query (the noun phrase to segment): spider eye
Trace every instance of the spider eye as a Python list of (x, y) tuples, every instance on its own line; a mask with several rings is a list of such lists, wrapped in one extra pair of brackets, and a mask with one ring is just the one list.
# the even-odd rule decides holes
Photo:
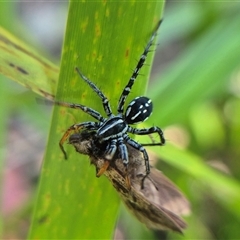
[(140, 96), (142, 97), (138, 97), (131, 101), (126, 110), (125, 115), (125, 121), (129, 124), (136, 124), (144, 121), (148, 119), (152, 112), (152, 108), (153, 108), (151, 99), (147, 98), (148, 97)]

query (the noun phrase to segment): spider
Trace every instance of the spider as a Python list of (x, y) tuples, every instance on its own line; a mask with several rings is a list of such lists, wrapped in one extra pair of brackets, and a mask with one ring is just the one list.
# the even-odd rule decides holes
[[(157, 31), (162, 21), (159, 21), (155, 30), (145, 48), (129, 81), (123, 90), (119, 99), (117, 109), (117, 114), (113, 115), (108, 99), (101, 90), (76, 67), (76, 70), (79, 75), (93, 90), (101, 99), (104, 110), (107, 116), (105, 119), (98, 111), (80, 104), (68, 103), (56, 101), (55, 104), (75, 109), (79, 109), (85, 112), (97, 120), (96, 122), (92, 121), (77, 123), (69, 127), (60, 140), (59, 145), (64, 155), (65, 159), (67, 159), (67, 154), (64, 149), (63, 144), (69, 137), (72, 132), (76, 132), (83, 129), (94, 131), (96, 136), (100, 143), (106, 143), (106, 149), (105, 156), (106, 160), (112, 160), (118, 148), (118, 150), (121, 158), (127, 170), (129, 160), (128, 151), (126, 145), (127, 144), (142, 152), (145, 163), (146, 171), (146, 177), (150, 172), (149, 158), (147, 152), (143, 146), (147, 146), (164, 145), (165, 139), (162, 130), (158, 127), (153, 126), (147, 129), (139, 129), (129, 126), (132, 124), (136, 124), (144, 121), (148, 119), (152, 112), (152, 101), (148, 98), (144, 96), (137, 97), (130, 102), (124, 114), (124, 104), (139, 73), (145, 61), (150, 48), (157, 34)], [(156, 133), (160, 136), (160, 143), (145, 144), (141, 144), (130, 138), (128, 133), (139, 135), (146, 135)], [(97, 173), (99, 177), (107, 168), (109, 164), (108, 164)]]

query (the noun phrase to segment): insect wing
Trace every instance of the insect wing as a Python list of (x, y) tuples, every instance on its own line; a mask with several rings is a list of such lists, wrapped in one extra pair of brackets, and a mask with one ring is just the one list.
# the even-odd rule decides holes
[(163, 208), (176, 214), (177, 215), (188, 215), (190, 212), (190, 205), (188, 201), (185, 197), (171, 181), (161, 172), (155, 168), (151, 168), (151, 171), (148, 178), (145, 179), (144, 186), (146, 186), (142, 189), (140, 188), (139, 190), (149, 201), (153, 203), (157, 206), (161, 208)]
[(170, 230), (175, 231), (181, 233), (184, 228), (186, 228), (186, 223), (178, 216), (172, 212), (164, 208), (158, 206), (153, 203), (147, 198), (139, 192), (132, 190), (132, 196), (128, 198), (124, 198), (122, 195), (122, 198), (125, 204), (130, 211), (140, 222), (144, 223), (147, 227), (151, 229), (166, 230)]
[[(181, 219), (180, 215), (184, 215), (190, 213), (190, 207), (188, 201), (172, 182), (159, 171), (152, 167), (150, 173), (144, 180), (144, 188), (142, 188), (142, 180), (145, 175), (145, 163), (140, 152), (128, 145), (129, 158), (128, 173), (126, 176), (125, 167), (121, 159), (117, 157), (111, 160), (109, 167), (105, 170), (104, 174), (109, 180), (117, 191), (125, 204), (129, 210), (135, 217), (149, 228), (163, 230), (170, 230), (182, 233), (182, 229), (186, 228), (186, 223)], [(71, 135), (68, 142), (75, 147), (76, 151), (82, 154), (87, 154), (90, 158), (91, 163), (96, 167), (97, 174), (107, 162), (104, 158), (104, 150), (107, 147), (95, 144), (99, 143), (94, 140), (95, 132), (84, 131), (83, 132)], [(130, 189), (125, 177), (128, 176), (130, 184)]]

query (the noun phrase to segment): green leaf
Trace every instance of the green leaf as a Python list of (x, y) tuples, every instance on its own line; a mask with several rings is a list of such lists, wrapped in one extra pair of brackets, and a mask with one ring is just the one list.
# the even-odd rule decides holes
[(48, 60), (39, 55), (38, 53), (19, 40), (11, 34), (1, 27), (0, 28), (0, 73), (24, 86), (29, 89), (43, 97), (51, 99), (55, 98), (59, 70), (57, 66), (56, 66)]
[(148, 121), (149, 124), (153, 123), (163, 126), (169, 125), (173, 123), (185, 120), (188, 116), (189, 108), (193, 105), (207, 97), (220, 96), (226, 89), (229, 74), (239, 66), (239, 62), (240, 50), (239, 45), (240, 39), (240, 35), (235, 33), (238, 31), (240, 24), (240, 19), (239, 14), (235, 15), (231, 25), (228, 19), (222, 19), (214, 23), (212, 27), (209, 27), (208, 31), (187, 47), (186, 51), (173, 61), (173, 62), (161, 75), (161, 76), (152, 81), (161, 81), (161, 84), (156, 84), (151, 88), (149, 90), (149, 94), (155, 103), (161, 103), (161, 111), (154, 111), (154, 118), (150, 118)]
[[(122, 90), (128, 81), (136, 64), (136, 59), (139, 59), (142, 52), (158, 21), (163, 7), (163, 2), (143, 2), (139, 1), (131, 2), (103, 2), (90, 1), (84, 2), (70, 1), (67, 27), (65, 37), (57, 95), (57, 99), (69, 102), (80, 103), (94, 108), (103, 113), (101, 101), (81, 79), (74, 70), (76, 66), (102, 90), (110, 100), (115, 113), (118, 99)], [(38, 197), (29, 238), (44, 238), (53, 239), (66, 238), (98, 239), (111, 238), (116, 221), (119, 203), (119, 199), (113, 188), (103, 176), (99, 179), (95, 178), (94, 168), (90, 167), (85, 157), (74, 152), (73, 148), (66, 147), (69, 158), (68, 162), (63, 160), (63, 156), (58, 146), (58, 141), (69, 126), (77, 122), (93, 120), (84, 113), (60, 107), (55, 107), (53, 115), (51, 128), (44, 161), (39, 189)], [(146, 66), (142, 72), (144, 76), (139, 77), (130, 98), (143, 93), (145, 89), (150, 68)], [(148, 63), (152, 61), (153, 54), (149, 54)]]
[(187, 150), (181, 150), (177, 148), (170, 144), (169, 144), (163, 148), (159, 148), (155, 149), (159, 157), (175, 167), (179, 168), (184, 172), (190, 175), (196, 179), (200, 182), (203, 183), (207, 190), (211, 190), (210, 193), (222, 204), (233, 214), (240, 219), (240, 183), (236, 180), (217, 171), (206, 164), (203, 159)]
[[(200, 186), (203, 191), (199, 194), (191, 185), (190, 195), (193, 195), (191, 200), (193, 207), (192, 217), (200, 221), (207, 230), (223, 238), (233, 238), (238, 236), (238, 225), (234, 222), (239, 222), (240, 216), (240, 195), (239, 168), (239, 150), (233, 147), (233, 143), (239, 146), (236, 141), (232, 141), (228, 138), (231, 134), (238, 140), (239, 121), (235, 119), (235, 128), (231, 130), (234, 115), (238, 113), (237, 109), (227, 112), (229, 101), (225, 101), (233, 94), (229, 90), (232, 84), (239, 95), (237, 76), (239, 71), (240, 57), (240, 50), (239, 46), (240, 38), (239, 32), (240, 20), (239, 11), (232, 15), (231, 18), (223, 17), (223, 12), (218, 12), (219, 16), (210, 23), (203, 11), (216, 11), (217, 3), (210, 8), (204, 7), (200, 12), (203, 16), (202, 25), (204, 21), (206, 25), (194, 30), (194, 38), (186, 39), (187, 44), (183, 50), (162, 73), (158, 73), (154, 83), (162, 82), (149, 89), (149, 94), (152, 98), (155, 105), (153, 116), (149, 119), (148, 124), (155, 124), (162, 127), (174, 124), (183, 128), (190, 143), (187, 150), (180, 150), (170, 145), (172, 134), (167, 140), (167, 145), (160, 149), (156, 148), (152, 149), (168, 164), (181, 170), (180, 174), (184, 179), (184, 187), (188, 188), (185, 183), (194, 177), (196, 181), (196, 186)], [(213, 159), (230, 169), (232, 176), (228, 176), (212, 168), (206, 164), (206, 159)], [(189, 221), (189, 230), (193, 232), (191, 238), (201, 238), (202, 231), (197, 232), (197, 228), (192, 221)], [(194, 125), (198, 127), (198, 133), (201, 132), (201, 141), (197, 138), (195, 129), (190, 129), (194, 114)], [(209, 105), (219, 110), (214, 116), (213, 108), (208, 112)], [(219, 227), (226, 223), (226, 229), (218, 232)], [(224, 14), (227, 15), (226, 7), (230, 5), (223, 4)], [(176, 29), (176, 25), (172, 24), (172, 28), (167, 31), (172, 32)], [(203, 212), (210, 206), (214, 206), (210, 212)], [(221, 211), (213, 213), (217, 209), (216, 204)], [(175, 12), (177, 20), (180, 13)], [(196, 202), (196, 195), (201, 195)], [(198, 6), (202, 4), (192, 4), (191, 6)], [(184, 19), (192, 23), (190, 18)], [(176, 21), (180, 25), (181, 19)], [(186, 31), (182, 23), (183, 31)], [(166, 36), (162, 31), (162, 37)], [(196, 140), (195, 147), (192, 146)], [(197, 115), (198, 111), (202, 116)], [(172, 168), (170, 172), (175, 172)]]

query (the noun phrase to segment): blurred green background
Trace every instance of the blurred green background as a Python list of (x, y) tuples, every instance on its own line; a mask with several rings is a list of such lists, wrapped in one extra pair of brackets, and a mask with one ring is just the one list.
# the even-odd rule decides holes
[[(163, 157), (163, 161), (157, 161), (157, 167), (177, 185), (181, 188), (191, 203), (192, 207), (192, 215), (187, 218), (188, 227), (183, 237), (170, 232), (165, 238), (170, 239), (240, 239), (240, 202), (235, 201), (240, 193), (228, 195), (227, 188), (239, 190), (240, 186), (240, 152), (239, 148), (240, 142), (239, 134), (240, 130), (240, 30), (240, 2), (199, 1), (185, 2), (167, 1), (165, 6), (164, 21), (160, 30), (159, 45), (157, 51), (147, 94), (154, 100), (154, 113), (147, 123), (157, 125), (163, 128), (168, 142), (176, 145), (184, 152), (189, 152), (201, 157), (200, 162), (214, 169), (222, 176), (221, 180), (213, 182), (212, 176), (204, 176), (201, 169), (190, 161), (183, 161), (187, 168), (182, 170), (176, 163), (169, 162)], [(32, 203), (48, 133), (51, 114), (50, 109), (35, 103), (37, 95), (0, 75), (0, 100), (1, 135), (0, 139), (1, 173), (1, 238), (25, 238), (28, 230), (32, 208)], [(67, 14), (67, 2), (0, 2), (0, 24), (22, 40), (33, 46), (58, 65), (60, 60), (61, 49)], [(117, 238), (159, 239), (161, 233), (151, 233), (134, 219), (122, 207), (116, 235)], [(180, 154), (177, 161), (181, 162)]]

